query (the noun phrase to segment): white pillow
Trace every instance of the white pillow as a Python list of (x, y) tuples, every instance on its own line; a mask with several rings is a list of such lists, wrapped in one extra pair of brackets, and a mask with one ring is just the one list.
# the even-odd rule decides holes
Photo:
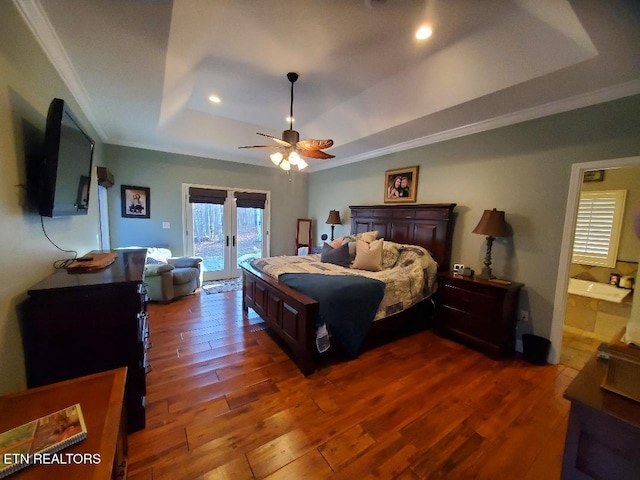
[(382, 267), (383, 239), (376, 240), (369, 243), (359, 239), (356, 242), (356, 256), (351, 268), (370, 271), (380, 271)]

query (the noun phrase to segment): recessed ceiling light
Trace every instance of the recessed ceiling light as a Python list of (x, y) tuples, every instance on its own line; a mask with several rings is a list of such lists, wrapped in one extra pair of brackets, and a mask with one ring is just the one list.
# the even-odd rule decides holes
[(210, 102), (215, 103), (221, 103), (221, 99), (218, 96), (214, 95), (210, 95), (208, 98)]
[(417, 30), (415, 35), (417, 39), (421, 40), (425, 40), (431, 36), (433, 32), (432, 28), (428, 25), (423, 25)]

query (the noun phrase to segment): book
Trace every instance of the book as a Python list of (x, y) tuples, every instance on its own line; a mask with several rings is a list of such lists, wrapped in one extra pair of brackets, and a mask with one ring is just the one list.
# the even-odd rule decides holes
[(48, 458), (47, 454), (52, 454), (61, 450), (86, 438), (87, 431), (80, 404), (76, 404), (24, 424), (0, 434), (0, 479), (5, 477), (32, 464), (46, 463)]

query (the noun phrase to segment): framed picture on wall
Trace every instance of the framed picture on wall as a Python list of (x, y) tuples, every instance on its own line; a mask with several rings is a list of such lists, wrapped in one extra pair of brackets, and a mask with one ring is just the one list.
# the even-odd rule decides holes
[(385, 171), (384, 188), (384, 203), (407, 203), (416, 202), (418, 181), (418, 166), (414, 166)]
[(121, 199), (122, 217), (129, 218), (150, 218), (150, 188), (146, 187), (142, 187), (123, 185), (121, 187)]

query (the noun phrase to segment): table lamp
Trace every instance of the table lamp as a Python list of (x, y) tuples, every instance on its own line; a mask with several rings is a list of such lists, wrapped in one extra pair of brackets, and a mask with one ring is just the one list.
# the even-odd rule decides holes
[(473, 231), (474, 233), (486, 235), (487, 244), (486, 253), (484, 261), (484, 266), (481, 273), (476, 277), (483, 279), (487, 279), (496, 278), (492, 275), (491, 266), (491, 252), (493, 241), (496, 237), (507, 237), (509, 234), (505, 220), (505, 211), (498, 211), (494, 208), (493, 210), (485, 210), (478, 224)]
[(331, 241), (335, 240), (334, 239), (334, 231), (335, 225), (343, 223), (342, 222), (340, 216), (339, 211), (335, 210), (330, 210), (329, 215), (325, 223), (331, 225)]

